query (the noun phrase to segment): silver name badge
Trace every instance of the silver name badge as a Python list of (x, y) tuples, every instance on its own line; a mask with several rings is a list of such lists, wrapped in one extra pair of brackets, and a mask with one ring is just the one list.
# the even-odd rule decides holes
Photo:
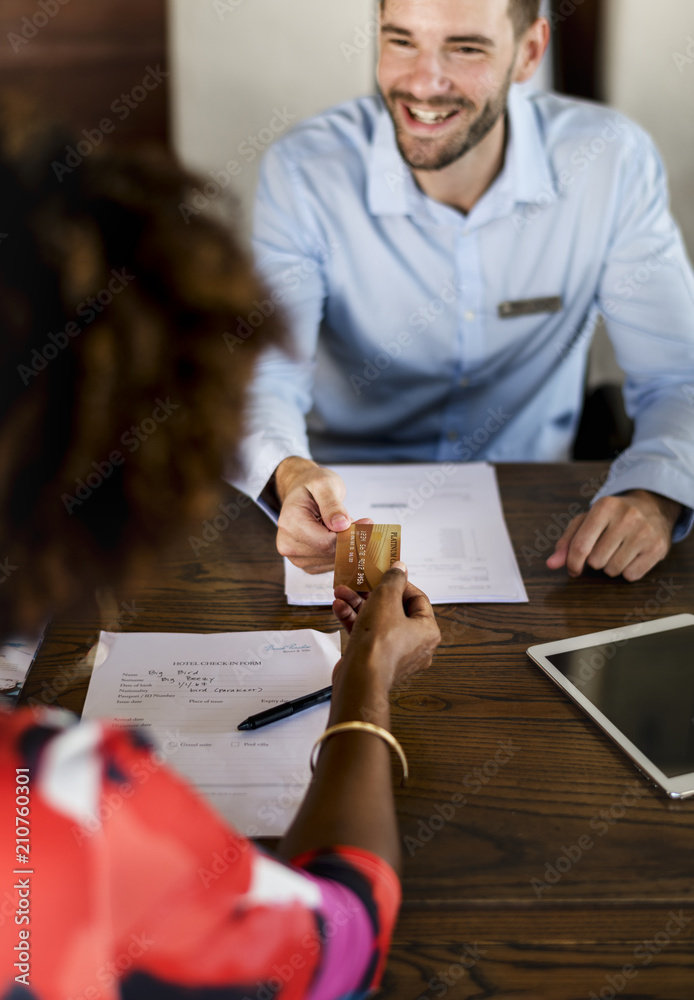
[(502, 302), (498, 307), (498, 314), (499, 318), (503, 319), (542, 313), (554, 313), (560, 311), (563, 306), (563, 301), (561, 296), (555, 296), (533, 299)]

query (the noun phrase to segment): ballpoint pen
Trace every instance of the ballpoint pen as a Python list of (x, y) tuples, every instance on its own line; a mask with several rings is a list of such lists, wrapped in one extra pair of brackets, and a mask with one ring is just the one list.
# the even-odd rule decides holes
[(302, 711), (330, 700), (332, 692), (332, 685), (320, 690), (274, 706), (260, 713), (250, 716), (238, 725), (238, 730), (253, 730), (281, 720)]

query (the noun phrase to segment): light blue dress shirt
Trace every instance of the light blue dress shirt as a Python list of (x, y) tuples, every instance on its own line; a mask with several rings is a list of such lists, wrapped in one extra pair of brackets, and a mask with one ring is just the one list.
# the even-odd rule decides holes
[[(637, 426), (631, 447), (617, 459), (598, 496), (644, 487), (694, 508), (694, 279), (679, 232), (669, 213), (666, 177), (652, 142), (636, 125), (608, 108), (542, 93), (526, 96), (513, 87), (509, 96), (508, 135), (504, 167), (467, 216), (424, 195), (397, 151), (391, 120), (379, 97), (351, 101), (298, 126), (271, 147), (262, 162), (254, 235), (257, 264), (269, 294), (247, 318), (240, 318), (229, 345), (246, 338), (280, 305), (289, 318), (290, 340), (285, 352), (274, 350), (260, 363), (251, 396), (241, 487), (256, 497), (280, 460), (290, 455), (312, 457), (321, 464), (362, 461), (567, 461), (582, 408), (588, 352), (598, 313), (603, 313), (618, 362), (626, 374), (625, 403)], [(689, 529), (691, 516), (681, 519), (676, 537)], [(503, 304), (552, 299), (524, 307)]]

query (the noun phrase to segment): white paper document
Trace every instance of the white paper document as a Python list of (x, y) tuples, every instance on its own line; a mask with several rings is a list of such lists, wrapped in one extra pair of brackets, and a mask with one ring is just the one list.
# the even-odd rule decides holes
[[(377, 523), (398, 523), (402, 525), (401, 558), (408, 566), (410, 580), (427, 594), (432, 603), (503, 602), (524, 602), (528, 600), (505, 523), (494, 468), (486, 463), (446, 463), (440, 464), (374, 465), (340, 465), (330, 466), (344, 479), (347, 489), (345, 504), (352, 518), (370, 517)], [(330, 604), (333, 599), (333, 573), (309, 575), (285, 559), (285, 587), (288, 603), (301, 605)]]
[(239, 732), (236, 727), (248, 716), (330, 685), (332, 670), (340, 655), (340, 632), (328, 634), (306, 629), (290, 631), (200, 634), (158, 633), (101, 633), (83, 713), (84, 719), (109, 718), (144, 731), (167, 761), (201, 791), (243, 833), (252, 836), (284, 834), (310, 782), (309, 751), (327, 725), (329, 704), (322, 704), (255, 731)]
[(16, 698), (19, 694), (43, 638), (43, 633), (37, 637), (29, 639), (15, 637), (0, 647), (0, 692)]

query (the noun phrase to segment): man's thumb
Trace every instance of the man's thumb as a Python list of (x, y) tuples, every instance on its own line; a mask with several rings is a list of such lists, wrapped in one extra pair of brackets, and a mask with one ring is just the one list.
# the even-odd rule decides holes
[(332, 531), (339, 532), (348, 529), (352, 523), (350, 517), (341, 509), (331, 515), (321, 512), (323, 521)]
[(328, 529), (336, 532), (348, 529), (352, 522), (342, 502), (346, 490), (341, 479), (336, 475), (311, 485), (311, 492), (315, 501), (318, 506), (322, 522)]
[(339, 501), (336, 501), (334, 496), (322, 501), (316, 498), (319, 507), (321, 518), (325, 526), (330, 530), (337, 532), (345, 530), (350, 527), (352, 522), (347, 512)]

